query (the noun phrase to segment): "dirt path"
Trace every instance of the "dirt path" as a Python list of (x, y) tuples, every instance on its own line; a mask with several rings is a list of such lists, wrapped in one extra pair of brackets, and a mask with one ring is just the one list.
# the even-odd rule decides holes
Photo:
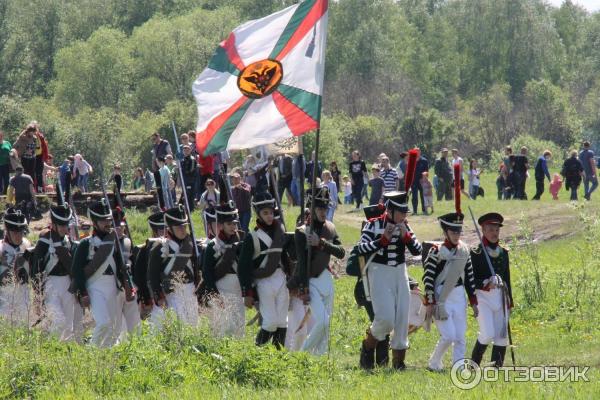
[[(567, 203), (543, 203), (533, 204), (529, 202), (525, 203), (511, 201), (504, 204), (505, 210), (499, 210), (505, 217), (504, 225), (502, 229), (501, 236), (503, 243), (513, 248), (532, 240), (533, 243), (557, 240), (576, 235), (583, 229), (579, 220), (581, 212), (599, 212), (598, 206), (588, 204), (575, 206)], [(440, 241), (444, 239), (436, 215), (409, 215), (409, 222), (420, 241)], [(466, 213), (466, 217), (462, 240), (471, 245), (475, 245), (479, 242), (468, 210), (464, 210)], [(336, 213), (336, 226), (342, 223), (360, 226), (362, 213), (350, 212)], [(407, 263), (412, 265), (421, 263), (421, 257), (410, 256), (407, 252)], [(345, 260), (335, 260), (335, 266), (342, 275), (345, 268)], [(476, 215), (480, 215), (484, 212), (474, 211)], [(347, 252), (351, 251), (352, 246), (348, 246)]]

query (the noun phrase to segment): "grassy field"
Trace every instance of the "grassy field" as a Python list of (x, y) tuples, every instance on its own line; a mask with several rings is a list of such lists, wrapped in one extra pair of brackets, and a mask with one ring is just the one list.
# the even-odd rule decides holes
[[(186, 329), (175, 322), (169, 323), (161, 335), (153, 335), (145, 328), (144, 333), (110, 350), (102, 350), (87, 346), (60, 343), (39, 332), (0, 327), (0, 398), (136, 398), (165, 399), (204, 398), (268, 399), (281, 398), (383, 399), (402, 398), (482, 398), (517, 399), (524, 398), (593, 399), (600, 391), (600, 337), (598, 333), (600, 300), (600, 202), (596, 199), (587, 203), (570, 204), (563, 190), (560, 201), (552, 201), (546, 192), (541, 202), (497, 201), (494, 195), (495, 187), (492, 176), (483, 179), (488, 195), (485, 199), (463, 202), (463, 210), (470, 204), (476, 215), (492, 210), (501, 212), (508, 218), (504, 236), (511, 248), (513, 290), (516, 304), (511, 321), (517, 366), (590, 366), (589, 382), (559, 383), (483, 382), (472, 390), (464, 391), (454, 386), (448, 373), (434, 373), (426, 371), (427, 361), (439, 336), (434, 328), (429, 334), (421, 330), (411, 336), (411, 347), (407, 355), (408, 371), (398, 373), (386, 369), (367, 374), (357, 368), (359, 346), (368, 322), (366, 312), (356, 307), (353, 296), (354, 278), (343, 276), (337, 280), (330, 356), (318, 358), (298, 353), (278, 352), (271, 348), (254, 348), (253, 337), (257, 327), (249, 328), (243, 340), (217, 340), (211, 339), (205, 317), (199, 329)], [(337, 213), (335, 219), (342, 241), (350, 248), (359, 237), (360, 216), (344, 205)], [(441, 234), (434, 216), (410, 216), (410, 222), (420, 240), (438, 239)], [(131, 212), (129, 219), (135, 241), (140, 242), (147, 233), (144, 215)], [(477, 323), (470, 314), (468, 320), (467, 347), (469, 354), (477, 334)], [(436, 204), (436, 216), (453, 208), (449, 201)], [(410, 275), (421, 281), (422, 269), (416, 266), (410, 268)], [(468, 223), (465, 230), (466, 239), (473, 244), (472, 224)], [(295, 215), (287, 209), (286, 218), (290, 227)], [(529, 185), (529, 197), (533, 196), (533, 185)], [(203, 232), (198, 219), (197, 232)], [(513, 365), (507, 352), (507, 365)], [(450, 358), (446, 357), (446, 366), (450, 367)]]

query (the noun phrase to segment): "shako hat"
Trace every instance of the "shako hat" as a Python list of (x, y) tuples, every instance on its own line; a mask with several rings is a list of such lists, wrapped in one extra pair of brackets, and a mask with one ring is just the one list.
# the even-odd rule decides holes
[(383, 194), (384, 200), (385, 198), (385, 203), (386, 207), (390, 210), (397, 210), (404, 213), (409, 213), (408, 200), (408, 193), (404, 191), (392, 191)]
[(329, 191), (327, 187), (319, 187), (315, 188), (314, 195), (314, 200), (310, 192), (308, 197), (309, 205), (313, 199), (314, 201), (314, 207), (319, 208), (328, 208), (330, 200), (330, 195)]
[(375, 204), (377, 205), (365, 206), (363, 209), (363, 211), (367, 220), (380, 217), (385, 211), (385, 207), (381, 204)]
[(275, 201), (272, 196), (269, 192), (263, 192), (254, 194), (252, 201), (252, 205), (257, 213), (264, 208), (268, 208), (275, 209), (276, 207)]
[(163, 211), (159, 211), (150, 215), (147, 219), (149, 224), (151, 228), (155, 230), (158, 229), (164, 229), (165, 225), (164, 217), (164, 213)]
[(452, 212), (452, 213), (445, 214), (437, 218), (443, 230), (450, 230), (456, 232), (461, 232), (463, 228), (464, 217), (465, 216), (461, 213)]
[(215, 207), (216, 215), (216, 219), (218, 223), (231, 222), (237, 222), (238, 218), (238, 210), (234, 207), (233, 202), (230, 201), (222, 205)]
[(188, 223), (188, 219), (184, 209), (183, 205), (180, 204), (177, 206), (169, 209), (164, 212), (164, 218), (166, 225), (171, 226), (177, 226), (184, 225)]
[(58, 225), (68, 225), (72, 217), (72, 213), (70, 209), (67, 204), (63, 204), (59, 205), (51, 205), (50, 210), (51, 222)]
[(213, 207), (208, 207), (210, 208), (206, 208), (203, 212), (203, 215), (206, 223), (208, 224), (211, 223), (216, 222), (216, 217), (217, 219), (215, 208)]
[(4, 222), (6, 230), (17, 231), (22, 231), (26, 230), (28, 223), (25, 216), (21, 211), (22, 210), (12, 208), (8, 208), (4, 215)]
[(94, 202), (88, 209), (88, 217), (94, 221), (105, 220), (111, 220), (113, 217), (112, 212), (109, 205), (104, 198), (103, 198), (98, 201)]

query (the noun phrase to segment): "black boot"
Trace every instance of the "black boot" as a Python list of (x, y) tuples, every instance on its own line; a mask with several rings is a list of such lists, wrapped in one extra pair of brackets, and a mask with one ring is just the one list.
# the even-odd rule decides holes
[(375, 360), (377, 367), (387, 367), (389, 359), (389, 334), (383, 341), (379, 341), (376, 346), (376, 351)]
[(481, 344), (478, 340), (473, 349), (471, 359), (474, 362), (479, 366), (481, 365), (482, 358), (486, 350), (488, 345)]
[(491, 360), (496, 368), (499, 368), (503, 366), (506, 351), (506, 347), (504, 346), (498, 346), (494, 345), (492, 349)]
[(274, 334), (275, 333), (271, 332), (265, 330), (261, 328), (258, 333), (256, 337), (255, 344), (258, 346), (262, 346), (266, 344), (267, 344), (270, 339)]
[(274, 334), (273, 335), (273, 345), (279, 350), (281, 350), (285, 345), (285, 341), (287, 330), (287, 328), (278, 328)]
[(405, 370), (406, 368), (405, 361), (406, 349), (398, 350), (392, 349), (392, 367), (397, 370)]
[(363, 340), (360, 355), (360, 367), (366, 370), (370, 370), (374, 368), (375, 358), (375, 349), (378, 342), (372, 335), (368, 329), (366, 338)]

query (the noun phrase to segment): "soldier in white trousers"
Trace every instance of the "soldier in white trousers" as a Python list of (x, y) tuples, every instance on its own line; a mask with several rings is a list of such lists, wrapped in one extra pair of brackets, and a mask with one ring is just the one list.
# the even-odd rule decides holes
[(119, 270), (122, 266), (122, 259), (116, 255), (115, 247), (116, 241), (116, 234), (113, 229), (112, 212), (106, 201), (103, 199), (91, 205), (88, 209), (88, 215), (92, 221), (94, 228), (93, 234), (86, 238), (82, 239), (74, 254), (72, 270), (74, 279), (74, 286), (77, 292), (82, 307), (90, 307), (95, 326), (92, 336), (92, 344), (101, 347), (110, 347), (117, 343), (120, 331), (122, 315), (118, 302), (119, 292), (123, 290), (123, 284)]
[(384, 194), (386, 209), (385, 213), (379, 217), (371, 220), (363, 227), (360, 241), (357, 248), (359, 253), (368, 256), (370, 262), (365, 267), (367, 284), (374, 312), (374, 319), (361, 346), (360, 366), (364, 369), (373, 369), (375, 362), (375, 352), (378, 342), (386, 340), (386, 336), (393, 332), (390, 342), (392, 350), (392, 367), (398, 370), (404, 370), (406, 350), (409, 346), (408, 336), (409, 322), (410, 290), (404, 252), (407, 248), (413, 255), (420, 255), (422, 247), (407, 223), (406, 218), (408, 211), (408, 196), (406, 192), (395, 191)]
[(28, 285), (30, 276), (29, 248), (30, 244), (28, 240), (23, 237), (27, 228), (27, 220), (20, 210), (10, 208), (5, 212), (4, 219), (5, 235), (0, 244), (0, 318), (14, 325), (23, 325), (27, 326), (33, 322), (30, 318), (30, 294)]
[(288, 329), (286, 333), (285, 346), (288, 351), (301, 351), (303, 345), (306, 339), (309, 330), (315, 324), (309, 306), (304, 304), (304, 301), (297, 294), (290, 290), (290, 304), (288, 312)]
[(287, 287), (287, 273), (291, 272), (288, 254), (286, 248), (286, 234), (280, 221), (276, 220), (274, 215), (275, 207), (275, 201), (268, 192), (260, 192), (253, 197), (252, 204), (258, 216), (256, 230), (249, 233), (245, 238), (243, 242), (238, 264), (238, 274), (246, 308), (253, 307), (258, 296), (258, 307), (262, 317), (261, 328), (257, 335), (255, 343), (259, 346), (266, 345), (271, 339), (276, 348), (284, 347), (287, 330), (287, 317), (289, 306), (289, 291)]
[(203, 277), (206, 287), (211, 293), (209, 303), (212, 310), (211, 317), (211, 324), (213, 332), (216, 337), (230, 336), (243, 337), (245, 328), (245, 307), (237, 272), (239, 255), (244, 231), (237, 231), (238, 223), (238, 213), (232, 204), (227, 204), (215, 207), (217, 227), (217, 236), (209, 241), (204, 252)]
[(146, 319), (151, 314), (154, 304), (154, 300), (149, 286), (147, 277), (149, 257), (150, 252), (153, 247), (163, 245), (161, 240), (165, 235), (165, 230), (164, 213), (160, 210), (150, 215), (147, 220), (152, 233), (151, 237), (143, 244), (138, 246), (135, 252), (135, 262), (132, 264), (133, 268), (133, 280), (137, 290), (136, 296), (138, 297), (141, 310), (140, 313), (142, 319)]
[(172, 309), (181, 321), (195, 327), (198, 323), (198, 305), (195, 282), (200, 278), (196, 276), (198, 272), (194, 263), (194, 244), (187, 230), (188, 219), (184, 209), (181, 205), (165, 211), (164, 216), (167, 227), (167, 238), (162, 240), (160, 245), (154, 246), (150, 252), (147, 276), (150, 288), (154, 297), (156, 307), (152, 311), (152, 320), (159, 323), (161, 319), (162, 311), (166, 308)]
[(72, 215), (70, 208), (65, 204), (51, 207), (50, 211), (51, 223), (50, 228), (41, 232), (35, 248), (32, 266), (32, 272), (35, 290), (43, 300), (45, 317), (48, 322), (50, 332), (65, 341), (74, 339), (74, 316), (77, 302), (75, 297), (69, 290), (71, 282), (71, 272), (72, 258), (71, 249), (72, 245), (68, 236), (69, 225)]
[(443, 355), (453, 345), (453, 364), (465, 358), (466, 350), (466, 338), (467, 320), (465, 290), (476, 317), (478, 312), (473, 273), (469, 254), (470, 250), (468, 246), (460, 240), (464, 217), (462, 213), (455, 212), (443, 215), (438, 218), (445, 237), (443, 244), (432, 246), (425, 261), (425, 270), (423, 280), (425, 285), (426, 313), (426, 319), (433, 319), (440, 335), (440, 338), (429, 360), (429, 369), (433, 371), (443, 371)]
[[(127, 300), (125, 291), (120, 291), (118, 298), (118, 306), (122, 313), (122, 317), (119, 323), (119, 332), (124, 333), (133, 333), (139, 328), (141, 323), (140, 310), (138, 303), (137, 290), (134, 283), (135, 289), (131, 298)], [(118, 207), (113, 210), (113, 216), (117, 230), (116, 232), (120, 242), (123, 253), (123, 257), (130, 275), (132, 275), (130, 269), (133, 262), (132, 257), (132, 242), (128, 232), (126, 232), (125, 211)]]
[[(330, 200), (330, 196), (327, 187), (316, 188), (314, 199), (309, 199), (309, 205), (314, 201), (314, 215), (302, 225), (296, 229), (295, 235), (296, 251), (298, 261), (294, 275), (298, 277), (300, 298), (309, 306), (313, 323), (301, 350), (321, 355), (327, 352), (328, 347), (330, 320), (332, 316), (334, 297), (334, 288), (332, 275), (329, 269), (331, 256), (341, 259), (345, 256), (345, 251), (337, 234), (334, 224), (326, 219)], [(309, 253), (311, 258), (309, 264), (308, 259)]]
[[(476, 289), (475, 293), (478, 299), (479, 309), (478, 321), (479, 327), (478, 339), (473, 349), (471, 359), (480, 366), (484, 354), (489, 344), (493, 343), (491, 358), (493, 365), (497, 367), (503, 367), (506, 348), (509, 344), (508, 331), (508, 325), (510, 314), (514, 304), (512, 294), (509, 255), (508, 249), (499, 244), (500, 229), (503, 225), (504, 219), (499, 213), (492, 212), (484, 215), (478, 219), (478, 223), (481, 227), (483, 236), (482, 243), (471, 249), (471, 254)], [(489, 256), (491, 266), (486, 258), (485, 253)]]

